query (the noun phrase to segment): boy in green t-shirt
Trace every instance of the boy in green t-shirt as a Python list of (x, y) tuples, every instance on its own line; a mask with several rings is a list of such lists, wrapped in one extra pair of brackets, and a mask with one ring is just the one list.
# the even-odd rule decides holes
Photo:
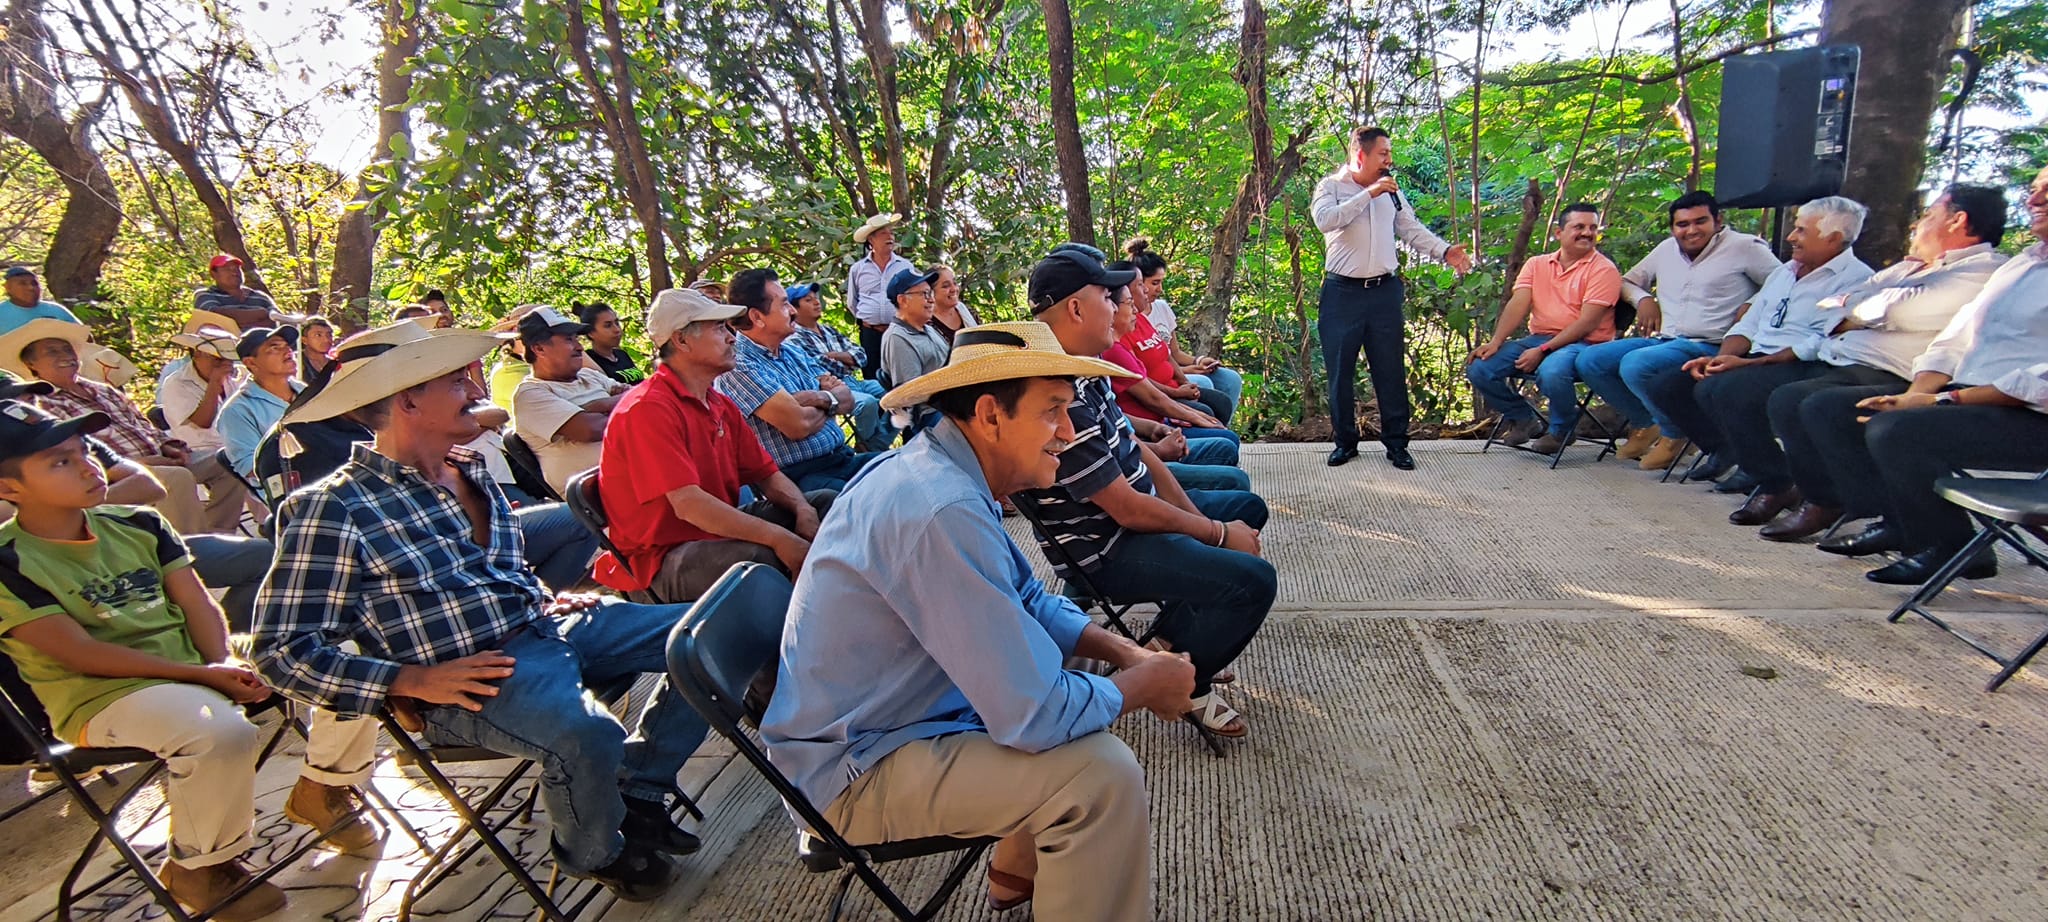
[[(253, 787), (260, 732), (238, 706), (263, 701), (273, 693), (254, 671), (230, 659), (224, 615), (194, 572), (185, 544), (154, 510), (104, 504), (108, 485), (102, 466), (87, 453), (84, 436), (110, 423), (100, 412), (62, 421), (20, 400), (0, 400), (0, 498), (18, 507), (14, 518), (0, 527), (0, 646), (43, 705), (59, 738), (86, 746), (142, 748), (154, 752), (169, 764), (167, 792), (172, 821), (170, 859), (159, 873), (168, 891), (194, 911), (210, 908), (252, 876), (241, 857), (252, 844)], [(364, 782), (374, 753), (375, 724), (316, 714), (307, 770), (286, 805), (287, 817), (330, 832), (328, 844), (360, 849), (376, 842), (374, 831), (357, 814), (350, 785)], [(265, 882), (216, 912), (227, 922), (260, 918), (284, 906), (283, 890)]]

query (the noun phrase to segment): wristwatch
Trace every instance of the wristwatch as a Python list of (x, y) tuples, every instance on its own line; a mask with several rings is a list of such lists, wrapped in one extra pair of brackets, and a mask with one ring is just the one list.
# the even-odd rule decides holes
[(1937, 394), (1934, 401), (1935, 405), (1961, 405), (1956, 391), (1944, 391)]

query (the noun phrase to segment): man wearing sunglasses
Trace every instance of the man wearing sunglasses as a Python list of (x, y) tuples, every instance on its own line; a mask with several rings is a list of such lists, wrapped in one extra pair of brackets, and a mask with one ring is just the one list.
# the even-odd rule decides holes
[[(1825, 338), (1841, 320), (1843, 312), (1822, 307), (1822, 302), (1867, 281), (1875, 271), (1856, 257), (1850, 247), (1860, 234), (1867, 208), (1847, 198), (1832, 195), (1801, 205), (1787, 238), (1791, 259), (1774, 271), (1748, 303), (1714, 355), (1694, 359), (1647, 381), (1645, 399), (1664, 410), (1701, 450), (1746, 467), (1742, 447), (1756, 447), (1751, 439), (1737, 447), (1702, 403), (1725, 382), (1714, 381), (1735, 370), (1755, 366), (1773, 366), (1765, 375), (1781, 374), (1771, 357), (1807, 341)], [(1757, 485), (1746, 471), (1723, 483), (1722, 492), (1747, 492)], [(1762, 438), (1771, 437), (1766, 426)]]

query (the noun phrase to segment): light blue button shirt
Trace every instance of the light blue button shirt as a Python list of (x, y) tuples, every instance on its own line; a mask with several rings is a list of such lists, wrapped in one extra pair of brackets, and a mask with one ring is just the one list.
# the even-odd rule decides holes
[(962, 732), (987, 732), (996, 743), (1028, 752), (1042, 752), (1107, 727), (1122, 712), (1122, 695), (1108, 678), (1061, 668), (1090, 620), (1070, 600), (1047, 591), (1002, 525), (1000, 512), (965, 435), (948, 419), (908, 446), (870, 463), (840, 494), (811, 547), (786, 619), (776, 691), (760, 726), (772, 762), (823, 810), (857, 778), (905, 743)]
[[(244, 476), (253, 479), (255, 458), (262, 441), (287, 411), (288, 403), (260, 386), (252, 377), (241, 385), (222, 405), (217, 413), (214, 427), (221, 439), (232, 467)], [(294, 379), (289, 383), (294, 393), (302, 389), (304, 385)]]
[(1726, 335), (1748, 337), (1752, 355), (1769, 355), (1789, 349), (1815, 348), (1848, 313), (1845, 307), (1821, 308), (1818, 302), (1863, 283), (1874, 275), (1874, 271), (1854, 255), (1851, 249), (1845, 249), (1839, 256), (1801, 276), (1794, 275), (1798, 264), (1790, 261), (1775, 269), (1751, 300), (1749, 309)]

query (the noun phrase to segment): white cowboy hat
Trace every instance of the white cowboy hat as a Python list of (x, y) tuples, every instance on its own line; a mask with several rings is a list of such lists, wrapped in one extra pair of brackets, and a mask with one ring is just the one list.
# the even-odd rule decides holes
[(872, 234), (877, 230), (895, 225), (903, 220), (903, 216), (896, 213), (886, 213), (873, 216), (855, 230), (852, 236), (853, 240), (858, 243), (865, 243)]
[[(33, 319), (0, 337), (0, 367), (24, 379), (34, 379), (21, 355), (24, 349), (36, 342), (47, 339), (61, 339), (69, 342), (82, 360), (89, 349), (90, 330), (82, 324), (43, 317)], [(81, 363), (81, 373), (85, 369)]]
[(179, 332), (188, 334), (199, 332), (202, 328), (212, 327), (238, 336), (242, 331), (238, 322), (232, 318), (213, 311), (200, 309), (194, 311)]
[(1041, 322), (1026, 321), (989, 324), (957, 332), (947, 366), (899, 385), (881, 398), (882, 407), (891, 411), (900, 410), (924, 402), (936, 393), (985, 382), (1034, 377), (1099, 377), (1134, 378), (1138, 375), (1102, 359), (1067, 354), (1049, 326)]
[(460, 329), (431, 330), (413, 321), (403, 321), (353, 336), (336, 345), (333, 355), (336, 366), (328, 381), (309, 397), (304, 392), (283, 417), (283, 423), (309, 422), (333, 418), (460, 369), (480, 359), (509, 338), (504, 335)]
[(137, 366), (123, 354), (109, 347), (95, 346), (88, 347), (80, 358), (80, 374), (85, 377), (105, 383), (118, 388), (123, 387), (139, 373)]
[(239, 326), (219, 327), (208, 325), (170, 336), (169, 340), (172, 344), (191, 350), (234, 361), (238, 360), (237, 350), (240, 338)]

